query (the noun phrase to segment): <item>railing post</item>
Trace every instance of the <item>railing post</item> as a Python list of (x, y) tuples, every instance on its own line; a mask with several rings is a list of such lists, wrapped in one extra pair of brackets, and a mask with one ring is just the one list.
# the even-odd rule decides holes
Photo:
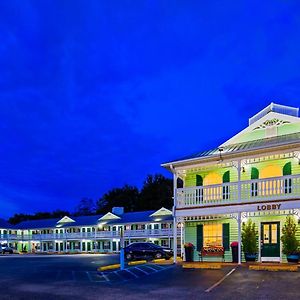
[(241, 202), (241, 191), (242, 193), (241, 188), (241, 160), (238, 160), (237, 168), (238, 176), (238, 202)]

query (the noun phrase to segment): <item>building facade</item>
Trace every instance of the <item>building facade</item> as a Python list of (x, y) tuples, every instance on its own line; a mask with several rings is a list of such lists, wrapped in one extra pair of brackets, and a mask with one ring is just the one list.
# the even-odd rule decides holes
[[(245, 129), (215, 149), (200, 152), (185, 158), (162, 164), (166, 168), (172, 172), (174, 177), (174, 224), (183, 226), (183, 241), (195, 244), (194, 260), (199, 260), (198, 253), (205, 247), (221, 246), (225, 248), (225, 261), (232, 261), (230, 244), (235, 241), (239, 242), (239, 264), (245, 258), (242, 254), (241, 239), (242, 224), (249, 218), (254, 222), (257, 232), (258, 261), (263, 262), (267, 261), (282, 262), (286, 259), (282, 252), (282, 245), (281, 238), (283, 225), (287, 216), (292, 216), (298, 225), (297, 237), (300, 241), (299, 211), (300, 207), (300, 121), (297, 108), (278, 105), (273, 103), (248, 120), (250, 125)], [(177, 178), (181, 178), (184, 184), (183, 188), (177, 188)], [(220, 259), (215, 257), (206, 259)]]
[(119, 251), (121, 234), (123, 235), (125, 245), (135, 242), (149, 241), (159, 245), (168, 247), (172, 245), (173, 235), (172, 225), (173, 223), (172, 213), (169, 209), (162, 208), (156, 211), (148, 211), (124, 213), (123, 208), (119, 207), (104, 215), (100, 215), (73, 217), (66, 216), (59, 219), (48, 219), (22, 222), (13, 226), (2, 220), (0, 223), (0, 241), (2, 245), (9, 245), (20, 252), (25, 252), (34, 253), (38, 252), (97, 253), (110, 253)]

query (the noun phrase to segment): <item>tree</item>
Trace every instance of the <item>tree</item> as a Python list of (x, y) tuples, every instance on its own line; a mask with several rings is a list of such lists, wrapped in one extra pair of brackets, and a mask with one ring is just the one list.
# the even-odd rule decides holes
[(32, 220), (47, 219), (54, 218), (58, 218), (70, 215), (71, 214), (67, 211), (61, 210), (56, 210), (52, 212), (36, 212), (36, 213), (32, 215), (28, 214), (24, 214), (20, 213), (21, 214), (16, 214), (8, 220), (10, 223), (14, 225), (24, 221)]
[(95, 204), (93, 199), (89, 198), (82, 198), (79, 203), (79, 204), (76, 209), (74, 215), (76, 216), (91, 215), (95, 213)]
[(245, 254), (256, 254), (257, 252), (257, 232), (255, 224), (251, 219), (248, 219), (246, 223), (243, 223), (242, 230), (242, 240), (243, 250)]
[(128, 185), (123, 186), (125, 187), (119, 188), (114, 188), (106, 193), (97, 201), (96, 208), (97, 213), (105, 213), (112, 210), (113, 207), (115, 207), (119, 206), (124, 207), (124, 210), (129, 212), (134, 211), (136, 210), (137, 204), (139, 201), (139, 192), (137, 187)]
[(173, 204), (173, 181), (160, 174), (153, 175), (148, 175), (144, 183), (140, 193), (140, 200), (138, 204), (137, 210), (155, 210), (161, 208), (161, 207), (172, 208)]
[(297, 228), (296, 221), (295, 223), (294, 217), (290, 216), (287, 216), (286, 219), (285, 223), (282, 229), (282, 235), (281, 239), (283, 244), (283, 253), (287, 255), (290, 255), (298, 250), (299, 243), (296, 236)]

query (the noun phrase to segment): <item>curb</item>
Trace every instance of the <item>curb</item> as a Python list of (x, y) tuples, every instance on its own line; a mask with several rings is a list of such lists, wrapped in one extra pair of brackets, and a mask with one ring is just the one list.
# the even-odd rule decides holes
[(214, 264), (216, 263), (204, 264), (195, 264), (183, 263), (182, 266), (183, 269), (210, 269), (214, 270), (223, 268), (221, 263)]
[(98, 271), (103, 271), (116, 269), (120, 268), (120, 264), (112, 264), (114, 265), (109, 265), (100, 267), (96, 270)]
[(128, 262), (128, 265), (131, 266), (142, 264), (144, 264), (148, 262), (145, 260), (141, 260), (139, 261), (134, 261)]
[(293, 272), (297, 272), (298, 270), (298, 266), (296, 265), (291, 265), (283, 266), (285, 265), (272, 266), (264, 265), (266, 266), (260, 265), (251, 265), (250, 267), (249, 265), (249, 270), (262, 271), (268, 271), (275, 272), (282, 271)]
[(155, 259), (151, 261), (153, 262), (151, 263), (158, 263), (165, 262), (168, 260), (164, 259)]

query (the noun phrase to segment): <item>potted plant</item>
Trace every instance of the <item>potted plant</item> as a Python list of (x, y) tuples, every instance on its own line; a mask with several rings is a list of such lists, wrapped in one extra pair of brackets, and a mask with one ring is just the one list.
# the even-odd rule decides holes
[(255, 261), (257, 257), (257, 231), (255, 227), (255, 223), (250, 219), (248, 219), (246, 223), (243, 223), (242, 228), (242, 243), (244, 255), (247, 262), (250, 261)]
[(185, 261), (188, 262), (192, 262), (193, 260), (193, 255), (194, 245), (191, 243), (189, 242), (184, 244), (185, 254)]
[(287, 216), (285, 223), (282, 229), (282, 235), (281, 239), (283, 246), (283, 252), (287, 257), (288, 262), (299, 262), (299, 253), (298, 249), (299, 245), (299, 242), (296, 237), (297, 226), (293, 216)]

